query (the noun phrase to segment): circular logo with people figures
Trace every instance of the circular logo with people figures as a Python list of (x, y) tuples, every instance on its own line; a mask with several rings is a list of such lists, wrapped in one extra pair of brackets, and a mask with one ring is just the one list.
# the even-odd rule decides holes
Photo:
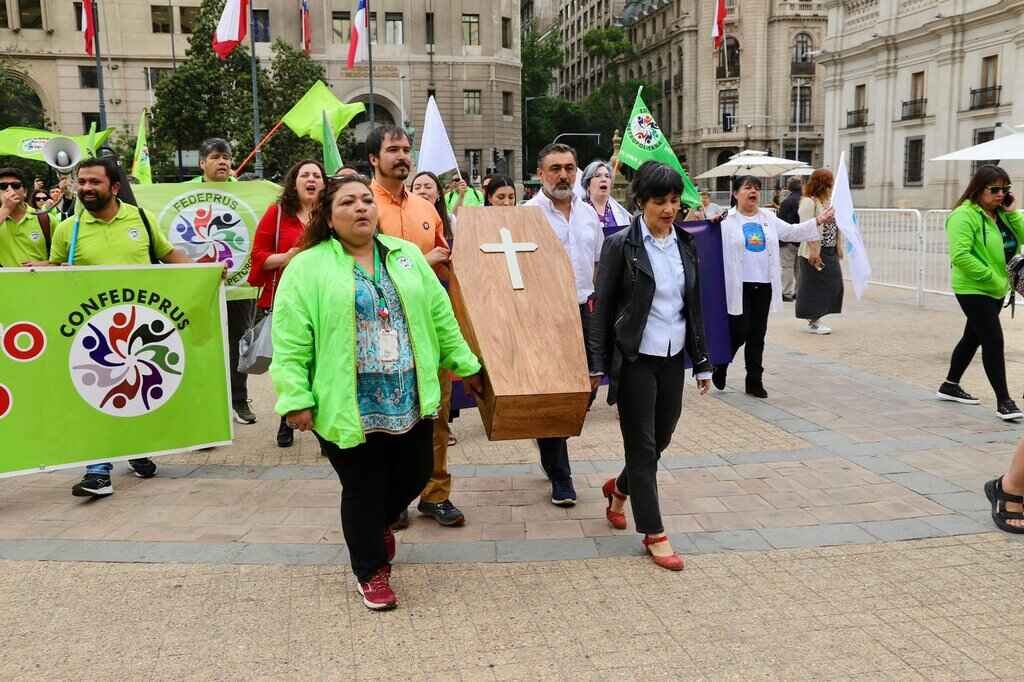
[(81, 397), (94, 408), (109, 415), (120, 417), (135, 417), (155, 411), (172, 397), (180, 385), (185, 369), (184, 346), (178, 329), (169, 319), (156, 310), (138, 305), (123, 305), (102, 310), (82, 325), (73, 339), (69, 359), (72, 382)]
[(209, 189), (202, 189), (188, 192), (171, 200), (160, 216), (159, 223), (164, 227), (172, 245), (181, 249), (196, 263), (226, 263), (228, 272), (227, 285), (232, 286), (244, 284), (250, 265), (249, 255), (251, 246), (249, 224), (255, 224), (256, 218), (252, 209), (233, 195)]
[(631, 123), (630, 130), (630, 134), (636, 144), (642, 148), (648, 150), (652, 150), (659, 146), (662, 140), (662, 136), (659, 128), (653, 116), (648, 112), (643, 112), (634, 117)]

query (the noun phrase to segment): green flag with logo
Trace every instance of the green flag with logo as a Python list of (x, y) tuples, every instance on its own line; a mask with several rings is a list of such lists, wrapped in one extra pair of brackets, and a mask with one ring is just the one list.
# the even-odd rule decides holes
[(146, 122), (147, 114), (144, 109), (140, 116), (137, 140), (133, 159), (132, 174), (138, 180), (140, 184), (152, 184), (152, 172), (147, 140)]
[[(11, 127), (0, 130), (0, 155), (9, 155), (39, 161), (44, 161), (42, 151), (47, 142), (54, 137), (69, 137), (76, 142), (82, 151), (83, 158), (90, 156), (90, 140), (93, 136), (88, 134), (75, 136), (67, 135), (57, 132), (21, 127)], [(92, 145), (101, 146), (105, 143), (113, 131), (109, 128), (103, 131), (97, 132), (91, 142)]]
[(684, 189), (681, 199), (683, 204), (691, 208), (699, 208), (701, 204), (698, 190), (691, 180), (641, 97), (642, 87), (637, 94), (633, 109), (625, 127), (626, 131), (618, 155), (621, 162), (637, 170), (643, 163), (651, 160), (663, 163), (675, 169), (682, 177)]
[(135, 186), (133, 190), (140, 205), (157, 218), (159, 225), (173, 246), (181, 249), (197, 263), (226, 263), (228, 272), (226, 281), (228, 301), (256, 298), (257, 290), (248, 285), (247, 280), (251, 265), (251, 249), (256, 227), (267, 208), (279, 199), (281, 188), (268, 180), (217, 183), (162, 183)]
[(0, 476), (128, 458), (158, 455), (230, 443), (232, 437), (226, 332), (220, 268), (215, 266), (159, 266), (123, 267), (3, 268), (0, 274), (0, 368)]

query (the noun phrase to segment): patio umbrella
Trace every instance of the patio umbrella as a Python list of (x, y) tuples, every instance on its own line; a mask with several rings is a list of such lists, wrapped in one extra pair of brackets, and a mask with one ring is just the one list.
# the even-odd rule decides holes
[(1024, 133), (1015, 133), (933, 158), (932, 161), (960, 161), (1024, 159)]
[(810, 176), (815, 170), (809, 166), (804, 166), (784, 172), (780, 175), (787, 176)]
[(744, 150), (733, 156), (728, 161), (697, 176), (698, 179), (704, 179), (720, 177), (728, 177), (740, 175), (752, 175), (760, 177), (770, 177), (779, 175), (787, 171), (806, 166), (803, 162), (768, 156), (766, 152), (753, 150)]

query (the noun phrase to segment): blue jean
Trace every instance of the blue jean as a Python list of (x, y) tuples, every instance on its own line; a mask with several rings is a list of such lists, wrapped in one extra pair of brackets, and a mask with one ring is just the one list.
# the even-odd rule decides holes
[[(109, 476), (113, 466), (110, 462), (106, 463), (87, 465), (86, 470), (86, 474), (97, 474), (110, 477)], [(135, 462), (141, 461), (145, 461), (146, 458), (135, 459), (129, 460), (129, 464), (131, 465)]]

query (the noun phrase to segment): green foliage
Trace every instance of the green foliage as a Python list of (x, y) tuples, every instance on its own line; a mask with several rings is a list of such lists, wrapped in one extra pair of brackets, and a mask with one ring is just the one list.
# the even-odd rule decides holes
[(583, 36), (583, 46), (591, 56), (612, 60), (621, 57), (630, 57), (636, 54), (634, 46), (630, 42), (626, 32), (622, 27), (612, 26), (611, 27), (597, 28), (592, 29)]
[[(23, 77), (24, 71), (20, 64), (8, 56), (0, 53), (0, 129), (15, 126), (48, 129), (50, 121), (46, 118), (40, 98)], [(56, 176), (45, 163), (11, 156), (0, 156), (0, 167), (17, 167), (30, 177), (43, 177), (54, 183)]]
[(564, 49), (557, 32), (551, 32), (543, 37), (537, 30), (537, 25), (534, 21), (523, 37), (521, 52), (522, 70), (522, 97), (537, 97), (547, 95), (555, 79), (555, 72), (563, 63)]

